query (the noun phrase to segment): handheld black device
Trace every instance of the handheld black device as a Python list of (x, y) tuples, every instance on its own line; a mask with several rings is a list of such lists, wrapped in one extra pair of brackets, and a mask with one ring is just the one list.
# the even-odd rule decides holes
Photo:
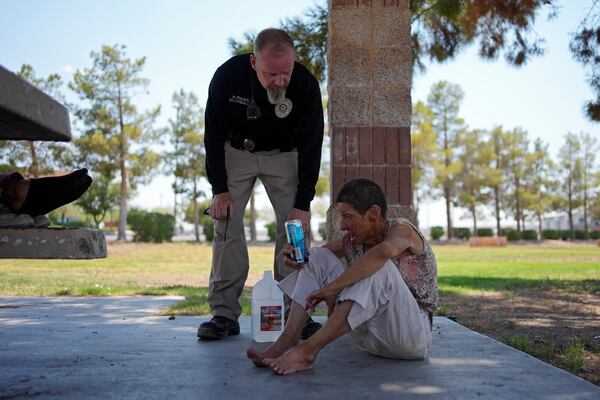
[(247, 107), (247, 120), (256, 120), (260, 119), (261, 115), (261, 112), (259, 107), (256, 103), (254, 97), (254, 81), (253, 77), (252, 70), (250, 70), (251, 95), (251, 98), (249, 103)]

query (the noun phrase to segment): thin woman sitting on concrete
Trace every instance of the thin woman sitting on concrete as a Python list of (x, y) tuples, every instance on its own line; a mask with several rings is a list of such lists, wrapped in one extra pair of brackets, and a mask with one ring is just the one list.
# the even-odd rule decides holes
[[(431, 344), (432, 317), (437, 303), (437, 270), (435, 258), (430, 246), (418, 229), (407, 220), (386, 218), (387, 204), (381, 188), (374, 182), (364, 179), (357, 179), (347, 183), (337, 196), (337, 208), (341, 217), (341, 229), (347, 232), (342, 239), (311, 250), (308, 264), (301, 265), (290, 259), (291, 247), (287, 245), (284, 250), (286, 264), (297, 270), (279, 283), (280, 288), (293, 300), (290, 316), (283, 332), (277, 341), (262, 353), (252, 348), (247, 350), (247, 355), (256, 366), (269, 366), (278, 374), (291, 374), (311, 367), (321, 349), (349, 331), (354, 342), (362, 349), (374, 355), (397, 359), (423, 359), (427, 357)], [(300, 343), (297, 336), (312, 310), (323, 300), (329, 308), (329, 318), (323, 327), (309, 339)], [(344, 266), (339, 257), (345, 257), (348, 267)]]

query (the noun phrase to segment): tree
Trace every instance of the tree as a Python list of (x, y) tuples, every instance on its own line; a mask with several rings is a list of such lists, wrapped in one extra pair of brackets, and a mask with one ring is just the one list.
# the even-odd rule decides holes
[(542, 217), (549, 210), (556, 200), (556, 193), (558, 186), (555, 174), (555, 165), (549, 154), (548, 144), (537, 138), (534, 143), (533, 152), (529, 154), (527, 165), (527, 190), (525, 194), (525, 203), (528, 204), (538, 222), (538, 230), (540, 239), (543, 238), (543, 222)]
[(600, 122), (600, 0), (593, 0), (588, 13), (581, 21), (579, 26), (577, 32), (572, 35), (570, 45), (570, 50), (575, 60), (588, 69), (587, 80), (591, 88), (596, 94), (596, 98), (588, 101), (584, 105), (585, 113), (589, 120), (596, 122)]
[(102, 47), (100, 52), (91, 51), (92, 67), (76, 71), (73, 80), (68, 86), (78, 95), (81, 102), (76, 108), (75, 115), (83, 125), (82, 136), (74, 140), (81, 153), (80, 157), (107, 179), (112, 180), (118, 173), (120, 177), (120, 198), (118, 240), (126, 240), (127, 203), (128, 189), (135, 190), (137, 184), (149, 181), (159, 161), (158, 154), (151, 150), (150, 146), (158, 140), (159, 131), (154, 128), (154, 122), (160, 111), (160, 106), (141, 114), (133, 103), (134, 96), (145, 90), (149, 81), (139, 76), (145, 64), (145, 58), (130, 60), (125, 53), (125, 46), (118, 45)]
[(169, 119), (170, 140), (173, 150), (166, 158), (167, 167), (176, 179), (173, 186), (175, 194), (175, 217), (177, 213), (177, 193), (190, 193), (196, 241), (200, 242), (199, 231), (200, 219), (197, 199), (203, 194), (199, 189), (200, 180), (206, 175), (205, 168), (205, 152), (203, 142), (203, 109), (199, 104), (197, 96), (193, 93), (181, 89), (173, 94), (172, 99), (173, 106), (176, 112), (175, 119)]
[(579, 207), (581, 202), (576, 196), (580, 193), (582, 169), (581, 159), (577, 156), (581, 149), (581, 142), (575, 134), (569, 133), (565, 136), (565, 144), (559, 150), (559, 167), (562, 172), (561, 177), (566, 197), (566, 204), (570, 230), (572, 239), (575, 238), (574, 233), (573, 210)]
[(579, 135), (579, 140), (581, 143), (581, 152), (580, 156), (581, 162), (581, 196), (584, 218), (584, 229), (587, 233), (589, 230), (588, 224), (590, 203), (591, 195), (592, 195), (591, 190), (596, 187), (595, 177), (597, 169), (596, 170), (595, 161), (596, 155), (600, 149), (598, 145), (598, 139), (587, 133), (581, 132)]
[(82, 197), (76, 202), (83, 210), (87, 214), (91, 215), (97, 228), (104, 219), (107, 213), (117, 205), (119, 201), (119, 186), (110, 182), (110, 180), (100, 174), (94, 181), (90, 187)]
[[(435, 169), (439, 168), (438, 163), (438, 159), (441, 154), (438, 146), (436, 142), (436, 135), (433, 129), (433, 122), (434, 116), (432, 112), (423, 102), (419, 101), (413, 107), (411, 142), (411, 175), (413, 187), (413, 207), (416, 215), (418, 216), (419, 210), (420, 203), (423, 198), (434, 198), (434, 185)], [(418, 227), (418, 218), (417, 216), (417, 225)]]
[(501, 53), (509, 64), (517, 67), (525, 64), (532, 57), (544, 54), (543, 39), (536, 37), (532, 28), (536, 18), (542, 10), (546, 9), (549, 17), (555, 17), (557, 9), (556, 0), (469, 0), (465, 1), (447, 0), (410, 0), (411, 16), (411, 37), (413, 53), (413, 65), (422, 71), (425, 67), (425, 59), (438, 62), (443, 62), (456, 56), (463, 49), (476, 43), (479, 49), (479, 56), (484, 59), (496, 60)]
[[(16, 170), (20, 170), (26, 175), (34, 177), (51, 173), (59, 169), (65, 168), (72, 151), (72, 147), (64, 143), (46, 142), (22, 141), (0, 141), (0, 156), (7, 161), (6, 165), (0, 166), (0, 170), (5, 170), (9, 172)], [(59, 74), (53, 73), (44, 78), (37, 77), (32, 66), (28, 64), (23, 64), (16, 75), (27, 81), (40, 90), (62, 103), (66, 103), (62, 91), (63, 81)]]
[(462, 169), (458, 178), (458, 186), (459, 192), (458, 196), (459, 204), (468, 209), (471, 214), (473, 221), (473, 236), (477, 237), (477, 228), (478, 206), (488, 203), (492, 196), (492, 192), (491, 188), (498, 180), (501, 173), (493, 167), (492, 163), (494, 159), (494, 155), (493, 142), (486, 140), (487, 132), (479, 130), (469, 130), (460, 136), (458, 152), (459, 150), (462, 163)]
[[(507, 159), (505, 142), (507, 142), (507, 136), (511, 134), (503, 130), (502, 126), (495, 126), (490, 133), (490, 139), (494, 154), (494, 165), (496, 170), (501, 172), (507, 170)], [(503, 207), (506, 181), (504, 173), (500, 173), (497, 180), (492, 185), (493, 194), (494, 212), (496, 223), (496, 232), (498, 236), (501, 234), (501, 211)]]
[[(411, 41), (413, 53), (413, 64), (417, 69), (424, 70), (426, 59), (438, 62), (443, 62), (456, 56), (463, 49), (478, 42), (480, 56), (485, 59), (495, 59), (503, 52), (508, 63), (517, 66), (525, 64), (531, 57), (543, 54), (543, 39), (537, 38), (532, 28), (537, 16), (545, 9), (549, 18), (555, 16), (557, 11), (556, 0), (470, 0), (466, 1), (446, 0), (411, 0)], [(320, 81), (324, 80), (326, 73), (327, 7), (323, 5), (314, 5), (303, 14), (304, 18), (298, 17), (285, 20), (280, 24), (281, 28), (288, 31), (298, 46), (298, 58)], [(236, 49), (235, 54), (251, 51), (255, 33), (247, 31), (240, 42), (230, 39), (230, 47)]]
[(436, 135), (436, 142), (442, 153), (440, 162), (435, 171), (435, 181), (437, 185), (441, 186), (446, 206), (447, 227), (448, 239), (453, 237), (451, 210), (452, 205), (456, 200), (456, 182), (462, 167), (461, 161), (456, 151), (460, 133), (464, 128), (464, 121), (458, 116), (459, 110), (464, 94), (460, 86), (452, 84), (446, 81), (440, 81), (433, 85), (428, 96), (427, 104), (433, 115), (432, 127)]
[(506, 198), (511, 209), (517, 225), (517, 231), (521, 232), (522, 228), (523, 212), (523, 197), (526, 190), (525, 183), (526, 172), (525, 168), (529, 145), (528, 132), (520, 128), (514, 128), (506, 137), (504, 144), (506, 152), (506, 158), (505, 173), (507, 184)]
[[(596, 189), (591, 201), (590, 208), (590, 214), (593, 220), (600, 221), (600, 190)], [(600, 172), (597, 172), (594, 176), (594, 180), (596, 188), (600, 187)]]

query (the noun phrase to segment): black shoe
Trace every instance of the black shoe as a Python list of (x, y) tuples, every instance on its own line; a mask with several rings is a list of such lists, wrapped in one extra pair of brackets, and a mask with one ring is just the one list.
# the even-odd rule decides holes
[(305, 340), (309, 338), (317, 332), (322, 326), (322, 324), (314, 321), (311, 317), (307, 321), (300, 334), (300, 339)]
[(238, 335), (240, 332), (239, 322), (222, 316), (215, 316), (209, 321), (200, 324), (197, 332), (197, 336), (202, 339), (211, 340), (221, 339), (231, 335)]

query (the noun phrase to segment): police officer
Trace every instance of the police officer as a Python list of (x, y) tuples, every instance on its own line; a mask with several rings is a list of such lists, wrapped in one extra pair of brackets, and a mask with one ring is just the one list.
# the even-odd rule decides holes
[[(197, 336), (204, 339), (219, 339), (240, 333), (238, 319), (241, 313), (239, 299), (248, 274), (249, 261), (243, 224), (243, 214), (257, 178), (261, 180), (276, 214), (277, 230), (274, 267), (276, 280), (280, 280), (293, 271), (285, 265), (281, 251), (286, 240), (284, 221), (299, 218), (306, 232), (310, 226), (310, 204), (314, 196), (319, 172), (324, 123), (320, 89), (318, 82), (304, 66), (295, 61), (295, 51), (292, 39), (285, 31), (269, 28), (260, 32), (255, 39), (254, 53), (234, 56), (218, 68), (210, 84), (205, 116), (206, 172), (214, 194), (209, 213), (214, 220), (215, 233), (208, 300), (213, 316), (211, 320), (200, 325)], [(306, 338), (321, 326), (309, 320), (301, 335)]]

